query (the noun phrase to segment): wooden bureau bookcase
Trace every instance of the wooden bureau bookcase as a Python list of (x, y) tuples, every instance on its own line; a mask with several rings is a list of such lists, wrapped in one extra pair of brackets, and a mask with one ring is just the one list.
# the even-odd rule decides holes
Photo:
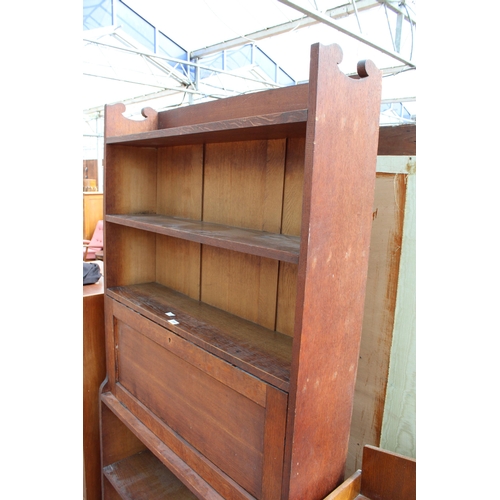
[(104, 498), (294, 499), (320, 500), (343, 481), (361, 331), (369, 248), (379, 127), (381, 74), (369, 61), (358, 64), (358, 78), (349, 78), (337, 68), (343, 54), (338, 46), (312, 45), (309, 83), (234, 97), (158, 113), (147, 107), (142, 121), (125, 119), (123, 104), (105, 107), (105, 295), (107, 378), (101, 389), (101, 451)]

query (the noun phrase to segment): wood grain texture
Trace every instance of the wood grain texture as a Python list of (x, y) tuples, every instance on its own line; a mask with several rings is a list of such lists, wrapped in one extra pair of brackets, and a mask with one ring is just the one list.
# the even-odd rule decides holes
[(155, 281), (156, 277), (156, 234), (129, 227), (106, 223), (105, 230), (105, 240), (109, 246), (109, 250), (105, 254), (105, 286), (108, 287), (126, 284), (131, 284)]
[(170, 110), (159, 114), (158, 123), (158, 129), (164, 129), (224, 120), (231, 120), (270, 114), (288, 112), (307, 109), (308, 89), (307, 84), (277, 89), (234, 97), (229, 102), (225, 99), (200, 104), (195, 107), (188, 107)]
[(157, 183), (157, 204), (155, 208), (155, 213), (181, 217), (189, 219), (201, 220), (202, 216), (203, 165), (203, 145), (187, 146), (163, 147), (158, 150)]
[(156, 242), (156, 277), (155, 281), (190, 297), (196, 300), (200, 300), (200, 276), (201, 254), (201, 245), (194, 242), (176, 238), (161, 235), (157, 235)]
[(254, 141), (217, 144), (206, 144), (203, 213), (203, 220), (236, 227), (241, 227), (280, 234), (283, 187), (283, 180), (285, 164), (285, 140), (275, 141)]
[(298, 237), (281, 234), (236, 227), (198, 220), (192, 220), (183, 218), (160, 215), (108, 215), (105, 220), (118, 224), (164, 235), (226, 249), (287, 262), (298, 263), (300, 241)]
[(102, 499), (105, 500), (124, 500), (121, 496), (116, 490), (105, 476), (103, 476), (103, 494)]
[(104, 296), (101, 288), (101, 293), (88, 295), (84, 295), (83, 300), (83, 445), (86, 500), (100, 500), (101, 496), (100, 434), (99, 427), (99, 388), (106, 376), (105, 353), (104, 308)]
[(394, 324), (394, 331), (390, 359), (390, 366), (380, 443), (381, 447), (409, 457), (416, 457), (416, 241), (416, 177), (414, 173), (407, 176), (405, 210), (400, 267)]
[(156, 213), (157, 195), (157, 150), (152, 148), (135, 148), (124, 146), (107, 147), (105, 163), (105, 181), (104, 202), (106, 214), (141, 213)]
[(260, 406), (265, 408), (267, 395), (266, 386), (258, 379), (241, 370), (235, 370), (233, 366), (225, 361), (208, 353), (204, 350), (195, 346), (190, 342), (177, 335), (173, 332), (162, 327), (153, 322), (135, 314), (135, 312), (121, 304), (114, 302), (113, 307), (115, 346), (119, 341), (117, 335), (118, 321), (140, 331), (140, 334), (182, 359), (201, 370), (214, 379), (237, 391), (244, 396)]
[(363, 451), (363, 460), (361, 480), (361, 493), (370, 499), (389, 500), (393, 499), (416, 500), (416, 460), (375, 447), (367, 445)]
[(379, 136), (378, 155), (398, 155), (407, 156), (416, 154), (416, 124), (407, 124), (409, 125), (389, 126), (381, 126)]
[(288, 398), (287, 394), (272, 387), (268, 386), (266, 394), (266, 421), (264, 433), (263, 464), (262, 488), (258, 498), (265, 500), (279, 499), (281, 495), (281, 487), (283, 468), (284, 445), (286, 424), (286, 414)]
[(151, 108), (147, 107), (142, 110), (142, 115), (144, 119), (136, 120), (131, 120), (124, 117), (123, 114), (126, 110), (125, 104), (120, 103), (112, 105), (105, 105), (105, 115), (104, 134), (106, 138), (114, 136), (135, 133), (145, 132), (157, 129), (158, 127), (158, 113)]
[(282, 227), (282, 233), (289, 235), (300, 236), (301, 224), (303, 188), (304, 171), (305, 137), (300, 138), (290, 138), (287, 142), (287, 147), (286, 166), (284, 184)]
[(361, 488), (361, 470), (357, 470), (347, 479), (331, 493), (324, 498), (324, 500), (360, 500), (358, 495), (359, 495)]
[(162, 500), (166, 498), (173, 500), (196, 500), (197, 497), (191, 492), (149, 451), (145, 450), (122, 460), (116, 463), (111, 464), (104, 468), (104, 474), (109, 481), (120, 495), (121, 498), (152, 500)]
[(278, 281), (278, 261), (212, 247), (204, 245), (202, 255), (201, 300), (205, 303), (246, 319), (271, 330), (275, 330), (276, 310), (276, 301)]
[(117, 323), (119, 383), (171, 428), (218, 467), (254, 495), (261, 489), (263, 434), (265, 412), (263, 408), (222, 383), (207, 375), (203, 371), (144, 336), (139, 331), (122, 322)]
[[(228, 141), (285, 137), (299, 137), (304, 135), (309, 91), (309, 83), (289, 87), (251, 94), (218, 101), (203, 103), (197, 105), (159, 113), (156, 126), (152, 121), (150, 125), (144, 124), (142, 131), (133, 129), (139, 122), (127, 120), (116, 125), (118, 131), (112, 135), (120, 135), (119, 126), (126, 136), (112, 138), (106, 133), (107, 144), (124, 143), (156, 147), (165, 146), (171, 136), (171, 144), (186, 143), (195, 143)], [(377, 155), (416, 155), (416, 124), (393, 126), (380, 126), (377, 150)], [(260, 127), (255, 121), (262, 120)], [(147, 108), (146, 114), (154, 111)], [(260, 114), (268, 116), (262, 119)], [(227, 132), (234, 127), (235, 131)]]
[(297, 280), (297, 265), (283, 262), (280, 262), (279, 270), (278, 287), (276, 326), (276, 331), (280, 332), (293, 337), (294, 331), (295, 308), (296, 302)]
[(168, 128), (133, 134), (115, 138), (111, 137), (106, 139), (106, 144), (123, 144), (137, 146), (159, 147), (170, 145), (183, 145), (230, 142), (245, 140), (278, 139), (293, 136), (300, 136), (305, 133), (307, 114), (306, 109), (294, 110), (294, 111), (260, 115), (254, 114), (241, 118), (213, 121), (213, 117), (208, 117), (208, 122)]
[(110, 410), (107, 405), (101, 402), (101, 436), (102, 444), (101, 448), (102, 458), (102, 464), (103, 468), (113, 463), (117, 462), (146, 449), (146, 447), (127, 427), (121, 420), (117, 419), (113, 411)]
[[(128, 457), (132, 456), (143, 450), (148, 449), (171, 471), (178, 477), (183, 477), (183, 482), (197, 497), (207, 500), (225, 500), (220, 494), (201, 477), (188, 466), (184, 461), (162, 442), (158, 436), (154, 433), (140, 420), (131, 413), (112, 393), (106, 392), (101, 395), (103, 413), (106, 417), (103, 435), (109, 434), (115, 437), (105, 444), (111, 449), (118, 447), (123, 448), (123, 452), (115, 456), (113, 461), (103, 461), (104, 467)], [(248, 496), (242, 495), (237, 500), (248, 500)], [(125, 446), (129, 442), (138, 444)]]
[[(340, 47), (314, 45), (311, 50), (310, 90), (306, 141), (302, 232), (298, 276), (296, 318), (285, 462), (285, 477), (290, 477), (283, 496), (291, 500), (320, 499), (342, 482), (347, 451), (362, 322), (373, 204), (381, 86), (381, 74), (371, 65), (367, 64), (369, 77), (354, 81), (339, 72), (337, 65), (342, 57)], [(330, 84), (336, 89), (334, 93), (328, 90)]]
[[(290, 337), (275, 332), (206, 304), (199, 302), (160, 285), (152, 283), (127, 287), (119, 287), (107, 290), (108, 295), (153, 321), (251, 374), (281, 389), (287, 391), (289, 382), (292, 342)], [(173, 312), (179, 324), (170, 324), (166, 312)]]
[(133, 430), (143, 439), (149, 449), (193, 491), (204, 491), (199, 496), (204, 499), (209, 498), (215, 493), (217, 498), (240, 500), (254, 500), (253, 496), (246, 491), (170, 428), (158, 417), (119, 384), (116, 385), (116, 398), (109, 393), (109, 398), (114, 401), (114, 406), (119, 409), (120, 418), (128, 423)]
[(346, 474), (350, 475), (361, 467), (363, 448), (365, 444), (379, 445), (381, 436), (394, 325), (400, 263), (406, 189), (406, 174), (396, 174), (377, 173), (376, 179), (367, 281), (367, 287), (360, 349), (350, 436), (348, 457), (346, 465)]
[[(117, 355), (116, 394), (118, 399), (143, 422), (161, 422), (171, 429), (170, 436), (165, 427), (161, 433), (168, 444), (205, 477), (213, 477), (219, 467), (229, 475), (217, 478), (228, 487), (232, 487), (224, 477), (231, 477), (259, 498), (275, 498), (275, 493), (281, 489), (280, 483), (287, 401), (286, 394), (241, 371), (150, 321), (136, 314), (130, 309), (113, 301), (113, 329)], [(199, 452), (210, 461), (200, 467)], [(197, 451), (194, 455), (185, 448), (188, 442)], [(240, 498), (233, 493), (224, 498)], [(146, 369), (148, 376), (143, 376)]]
[[(175, 468), (187, 483), (198, 475), (225, 499), (261, 498), (291, 500), (319, 500), (343, 480), (361, 332), (373, 206), (376, 154), (380, 146), (379, 125), (381, 74), (368, 61), (359, 71), (365, 77), (351, 80), (339, 71), (340, 48), (316, 45), (312, 48), (310, 84), (165, 112), (139, 126), (126, 124), (113, 111), (106, 140), (107, 180), (111, 193), (106, 202), (106, 241), (112, 250), (107, 251), (107, 298), (119, 301), (135, 318), (124, 321), (107, 313), (106, 325), (113, 333), (107, 337), (108, 387), (123, 404), (113, 410), (162, 462)], [(298, 237), (301, 242), (298, 261), (279, 262), (268, 255), (248, 253), (234, 233), (206, 236), (202, 222)], [(174, 226), (145, 220), (150, 216), (158, 222), (158, 215), (186, 218), (199, 224), (198, 229), (183, 229), (182, 245), (172, 245)], [(264, 409), (261, 392), (227, 373), (244, 371), (260, 383), (271, 384)], [(226, 371), (190, 352), (187, 344), (233, 366)], [(179, 323), (170, 324), (165, 312), (172, 312)], [(260, 242), (257, 247), (266, 252), (274, 246)], [(192, 241), (201, 236), (212, 240)], [(280, 396), (268, 400), (273, 391)]]

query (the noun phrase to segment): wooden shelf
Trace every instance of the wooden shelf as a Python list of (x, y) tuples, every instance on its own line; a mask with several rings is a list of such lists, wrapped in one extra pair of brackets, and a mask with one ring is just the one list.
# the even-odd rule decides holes
[[(114, 437), (106, 443), (111, 446), (104, 448), (104, 459), (103, 472), (104, 476), (121, 498), (147, 500), (162, 498), (179, 500), (183, 499), (202, 498), (209, 500), (223, 500), (222, 496), (194, 471), (146, 425), (138, 418), (110, 392), (103, 392), (100, 396), (103, 417), (102, 424)], [(179, 486), (179, 477), (184, 477), (184, 489)], [(148, 488), (149, 480), (158, 489)], [(136, 473), (142, 471), (143, 479)], [(174, 496), (165, 495), (166, 491)], [(144, 455), (143, 451), (148, 451), (148, 455)], [(106, 493), (103, 498), (109, 498)], [(112, 495), (113, 500), (117, 495)]]
[(114, 137), (106, 138), (106, 144), (119, 144), (124, 145), (158, 147), (171, 145), (192, 144), (207, 142), (225, 142), (239, 140), (246, 140), (269, 139), (298, 136), (303, 136), (306, 130), (307, 110), (301, 110), (281, 112), (263, 115), (240, 118), (175, 127)]
[(230, 250), (242, 252), (258, 256), (270, 258), (292, 263), (298, 263), (300, 244), (300, 237), (265, 232), (213, 223), (159, 215), (152, 215), (134, 214), (132, 215), (106, 215), (106, 221), (143, 230), (196, 242)]
[[(289, 391), (292, 344), (292, 337), (273, 331), (181, 294), (156, 283), (142, 284), (111, 288), (106, 291), (109, 296), (173, 332), (236, 366), (282, 390)], [(178, 324), (171, 324), (167, 312), (173, 313)]]
[(150, 451), (146, 450), (107, 466), (103, 470), (104, 475), (122, 498), (128, 498), (154, 500), (194, 500), (197, 498), (183, 483), (178, 480), (176, 476), (159, 461)]

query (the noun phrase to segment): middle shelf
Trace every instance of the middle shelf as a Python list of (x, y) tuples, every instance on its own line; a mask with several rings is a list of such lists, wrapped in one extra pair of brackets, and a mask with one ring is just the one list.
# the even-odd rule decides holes
[(300, 247), (300, 237), (273, 233), (208, 222), (154, 214), (131, 214), (127, 215), (107, 215), (105, 221), (156, 233), (179, 238), (220, 248), (242, 252), (257, 256), (270, 258), (296, 264), (298, 263)]

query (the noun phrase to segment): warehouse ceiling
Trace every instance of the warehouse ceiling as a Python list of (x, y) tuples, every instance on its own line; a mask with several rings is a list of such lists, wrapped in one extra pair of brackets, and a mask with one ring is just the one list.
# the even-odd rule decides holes
[(84, 136), (102, 136), (102, 116), (105, 103), (124, 102), (127, 106), (127, 115), (133, 117), (148, 105), (159, 111), (192, 103), (271, 88), (297, 84), (308, 80), (310, 46), (317, 42), (325, 44), (337, 43), (342, 48), (344, 56), (339, 68), (347, 74), (355, 73), (358, 60), (371, 59), (384, 72), (381, 121), (398, 122), (414, 121), (416, 88), (416, 0), (396, 1), (374, 0), (255, 0), (251, 2), (228, 0), (187, 0), (169, 3), (156, 0), (83, 0), (83, 55), (84, 93), (83, 97)]

